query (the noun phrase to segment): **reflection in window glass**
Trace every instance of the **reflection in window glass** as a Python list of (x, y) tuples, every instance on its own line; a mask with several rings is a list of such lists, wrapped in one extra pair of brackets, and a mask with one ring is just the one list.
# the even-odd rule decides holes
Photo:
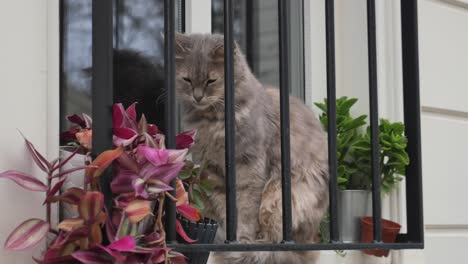
[[(115, 0), (114, 13), (114, 101), (123, 103), (126, 107), (134, 101), (140, 102), (137, 107), (138, 112), (144, 112), (148, 120), (161, 126), (163, 125), (164, 109), (163, 101), (164, 81), (164, 45), (162, 35), (164, 31), (164, 0)], [(92, 113), (91, 96), (92, 36), (92, 0), (63, 0), (61, 4), (61, 20), (62, 26), (61, 43), (62, 47), (61, 88), (61, 121), (66, 115), (83, 112)], [(63, 129), (69, 125), (65, 122), (61, 128)]]
[[(246, 56), (252, 70), (257, 77), (262, 83), (272, 85), (278, 87), (279, 83), (279, 47), (278, 24), (278, 1), (264, 0), (239, 0), (234, 2), (234, 28), (235, 38)], [(289, 32), (290, 50), (290, 73), (291, 77), (290, 90), (291, 94), (299, 98), (304, 99), (304, 79), (303, 24), (303, 0), (292, 0), (288, 2), (290, 5), (290, 28)], [(224, 23), (223, 12), (224, 0), (212, 0), (212, 32), (217, 33), (223, 33)]]

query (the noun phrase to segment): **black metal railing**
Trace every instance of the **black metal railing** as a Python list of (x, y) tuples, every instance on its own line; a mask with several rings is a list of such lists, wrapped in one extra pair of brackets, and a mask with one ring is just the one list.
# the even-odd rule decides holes
[[(372, 193), (374, 225), (374, 243), (343, 243), (339, 240), (338, 217), (337, 210), (338, 206), (336, 121), (336, 107), (334, 103), (336, 98), (335, 57), (334, 0), (325, 0), (326, 28), (327, 77), (328, 111), (328, 138), (330, 179), (329, 183), (330, 199), (330, 242), (325, 244), (295, 244), (291, 232), (292, 215), (291, 209), (290, 146), (289, 115), (289, 67), (287, 30), (289, 21), (287, 0), (278, 0), (280, 57), (280, 91), (282, 190), (283, 222), (283, 243), (271, 244), (237, 244), (237, 228), (235, 151), (234, 70), (233, 51), (234, 47), (233, 30), (233, 0), (224, 0), (225, 65), (225, 130), (226, 188), (226, 236), (227, 240), (225, 244), (203, 244), (187, 245), (175, 244), (175, 210), (173, 201), (168, 203), (166, 232), (170, 247), (183, 251), (255, 251), (330, 250), (387, 249), (409, 249), (424, 248), (423, 231), (420, 123), (417, 10), (417, 0), (401, 0), (403, 65), (404, 113), (408, 143), (407, 149), (411, 162), (407, 168), (406, 181), (407, 233), (399, 235), (395, 243), (382, 243), (381, 224), (381, 204), (378, 129), (378, 116), (375, 0), (367, 0), (369, 75), (370, 114), (372, 152)], [(113, 98), (112, 85), (112, 26), (113, 0), (101, 0), (93, 2), (93, 119), (95, 120), (93, 130), (93, 149), (96, 153), (112, 147), (112, 111)], [(174, 0), (165, 0), (164, 38), (165, 48), (165, 85), (168, 92), (166, 104), (166, 124), (167, 148), (175, 147), (176, 118), (174, 45), (175, 31), (175, 15)], [(102, 179), (103, 191), (110, 194), (108, 187), (111, 175), (109, 171)]]

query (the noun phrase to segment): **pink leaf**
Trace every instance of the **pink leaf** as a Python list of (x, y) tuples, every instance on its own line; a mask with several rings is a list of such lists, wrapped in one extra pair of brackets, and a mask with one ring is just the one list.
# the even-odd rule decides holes
[(78, 208), (80, 215), (83, 219), (88, 221), (92, 224), (96, 218), (101, 211), (103, 210), (104, 204), (104, 197), (102, 193), (100, 192), (87, 192), (83, 197), (80, 202)]
[[(83, 166), (81, 167), (77, 167), (63, 171), (51, 177), (54, 178), (60, 178), (66, 175), (80, 170), (84, 170), (89, 168), (93, 166)], [(96, 167), (97, 169), (97, 166)], [(84, 173), (83, 174), (84, 176)]]
[(134, 190), (132, 184), (135, 179), (139, 177), (138, 176), (135, 172), (128, 170), (120, 169), (114, 179), (112, 180), (111, 185), (111, 189), (113, 193), (117, 194), (133, 192)]
[(147, 199), (149, 196), (146, 190), (146, 184), (144, 180), (140, 178), (136, 178), (132, 183), (132, 187), (133, 186), (135, 192), (135, 196), (145, 198), (143, 199)]
[(138, 176), (135, 172), (129, 171), (131, 170), (120, 169), (117, 174), (114, 178), (111, 183), (111, 189), (113, 193), (119, 194), (133, 192), (133, 188), (132, 184), (134, 180), (138, 178)]
[(195, 141), (196, 134), (196, 130), (191, 130), (182, 133), (176, 136), (176, 149), (183, 149), (192, 147)]
[(20, 132), (21, 135), (24, 139), (28, 149), (33, 159), (40, 169), (47, 173), (49, 167), (50, 168), (51, 168), (51, 164), (41, 155), (30, 141), (26, 139), (26, 137)]
[(90, 180), (100, 176), (104, 171), (115, 159), (119, 158), (123, 151), (123, 147), (119, 147), (113, 150), (108, 150), (103, 152), (92, 162), (90, 167), (85, 171), (89, 181)]
[(114, 258), (120, 263), (126, 260), (126, 256), (122, 254), (117, 251), (114, 251), (110, 249), (99, 244), (96, 245), (96, 246), (107, 253), (108, 254)]
[(187, 193), (183, 184), (182, 180), (178, 179), (175, 180), (176, 190), (176, 200), (177, 198), (176, 206), (178, 206), (184, 204), (188, 204), (189, 202), (188, 197), (188, 193)]
[(27, 249), (33, 247), (39, 243), (45, 236), (48, 232), (50, 227), (48, 223), (40, 219), (29, 219), (21, 224), (10, 234), (5, 243), (5, 248), (17, 251)]
[(92, 128), (92, 118), (86, 114), (84, 112), (82, 115), (83, 119), (85, 122), (85, 128), (90, 129)]
[(43, 183), (37, 179), (23, 172), (10, 170), (2, 173), (0, 173), (0, 178), (4, 178), (9, 179), (13, 181), (20, 186), (26, 189), (31, 191), (44, 192), (48, 190), (48, 187)]
[(114, 127), (122, 127), (124, 116), (124, 109), (122, 104), (114, 104), (113, 107), (113, 123)]
[(170, 164), (166, 164), (154, 167), (155, 166), (144, 166), (142, 169), (140, 174), (144, 177), (145, 180), (153, 179), (157, 179), (162, 181), (167, 184), (175, 178), (179, 173), (182, 168), (185, 164), (184, 162), (178, 162), (180, 163)]
[(124, 210), (129, 219), (131, 223), (137, 223), (144, 219), (147, 216), (151, 214), (151, 205), (149, 201), (143, 200), (135, 200), (131, 202), (130, 202), (126, 208)]
[(62, 161), (56, 166), (52, 169), (52, 173), (53, 172), (58, 169), (59, 169), (69, 162), (74, 156), (82, 150), (81, 146), (80, 148), (79, 146), (75, 151), (64, 160)]
[(194, 240), (189, 237), (188, 236), (185, 232), (185, 231), (182, 226), (179, 220), (176, 220), (176, 232), (188, 243), (194, 243), (198, 241), (196, 240)]
[(183, 204), (178, 206), (177, 205), (177, 210), (181, 215), (189, 220), (196, 222), (198, 222), (201, 218), (200, 212), (195, 208), (187, 204)]
[(152, 136), (156, 136), (155, 135), (160, 133), (160, 131), (158, 127), (156, 125), (152, 124), (148, 124), (147, 127), (147, 133)]
[(57, 182), (52, 188), (52, 189), (47, 192), (46, 200), (45, 200), (43, 204), (45, 204), (49, 198), (50, 197), (56, 194), (60, 189), (66, 180), (67, 179), (65, 176), (64, 178)]
[(122, 127), (120, 128), (113, 128), (113, 134), (117, 137), (123, 139), (129, 139), (134, 138), (137, 134), (138, 133), (134, 130), (127, 128)]
[(137, 149), (137, 155), (139, 159), (143, 161), (147, 161), (151, 162), (154, 166), (156, 166), (167, 163), (168, 162), (169, 154), (168, 150), (164, 149), (157, 149), (145, 146), (139, 146)]
[(167, 184), (159, 180), (155, 179), (151, 179), (146, 182), (146, 188), (149, 194), (158, 194), (162, 192), (167, 191), (173, 190), (173, 188)]
[(71, 256), (80, 261), (84, 264), (112, 264), (113, 260), (108, 256), (99, 253), (95, 251), (87, 250), (86, 251), (82, 250), (83, 251), (79, 251), (72, 254), (73, 255)]
[(134, 238), (131, 236), (125, 236), (114, 242), (109, 245), (108, 248), (113, 250), (120, 251), (129, 251), (134, 250), (136, 246), (136, 242)]
[(128, 139), (124, 139), (116, 136), (114, 134), (113, 138), (113, 142), (114, 146), (128, 146), (132, 144), (138, 136), (138, 134), (135, 134), (134, 136)]
[(70, 115), (65, 118), (70, 122), (78, 125), (82, 128), (86, 128), (86, 123), (84, 119), (78, 115), (77, 114), (71, 115)]
[(136, 111), (136, 105), (137, 103), (136, 102), (134, 103), (127, 108), (126, 111), (127, 115), (133, 120), (136, 121), (137, 116)]
[(77, 205), (80, 203), (82, 197), (84, 196), (85, 192), (83, 189), (76, 187), (73, 187), (69, 188), (59, 196), (55, 196), (47, 197), (47, 202), (53, 202), (62, 201), (70, 204)]
[(188, 151), (188, 149), (183, 149), (181, 150), (168, 150), (169, 154), (168, 162), (170, 163), (174, 163), (183, 162)]
[(92, 149), (92, 130), (83, 130), (81, 131), (76, 133), (75, 136), (79, 144), (83, 147), (87, 149)]
[(120, 166), (126, 169), (130, 170), (134, 172), (138, 172), (139, 170), (139, 166), (137, 162), (126, 152), (124, 151), (120, 157), (117, 160)]
[[(137, 117), (133, 118), (133, 112), (132, 107), (133, 105), (129, 107), (129, 112), (125, 111), (123, 105), (119, 103), (120, 104), (114, 104), (113, 109), (113, 120), (114, 128), (118, 128), (123, 127), (135, 130), (136, 132), (137, 128), (136, 118)], [(135, 115), (136, 117), (136, 112)]]

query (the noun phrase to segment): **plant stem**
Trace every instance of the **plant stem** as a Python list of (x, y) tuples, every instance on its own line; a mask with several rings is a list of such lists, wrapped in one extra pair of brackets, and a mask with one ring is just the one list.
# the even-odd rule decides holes
[[(52, 203), (48, 202), (46, 204), (46, 219), (49, 225), (50, 227), (51, 225), (51, 204)], [(48, 173), (47, 182), (48, 190), (46, 194), (46, 196), (48, 192), (50, 192), (52, 184), (52, 179), (51, 177), (53, 172), (49, 170)]]
[[(164, 238), (162, 243), (163, 243), (162, 247), (165, 248), (166, 248), (166, 241), (165, 236), (166, 236), (163, 224), (162, 223), (162, 217), (164, 205), (165, 197), (165, 195), (161, 195), (160, 198), (158, 210), (158, 214), (157, 219), (155, 223), (154, 230), (156, 233), (158, 228), (161, 233), (161, 237)], [(165, 251), (165, 264), (168, 264), (168, 253), (169, 252)]]

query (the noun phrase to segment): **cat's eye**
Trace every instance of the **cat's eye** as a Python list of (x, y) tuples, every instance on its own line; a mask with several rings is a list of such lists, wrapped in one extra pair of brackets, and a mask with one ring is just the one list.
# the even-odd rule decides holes
[(190, 78), (184, 77), (183, 80), (191, 84), (192, 82)]
[(207, 85), (209, 85), (217, 81), (217, 79), (208, 79), (207, 81)]

